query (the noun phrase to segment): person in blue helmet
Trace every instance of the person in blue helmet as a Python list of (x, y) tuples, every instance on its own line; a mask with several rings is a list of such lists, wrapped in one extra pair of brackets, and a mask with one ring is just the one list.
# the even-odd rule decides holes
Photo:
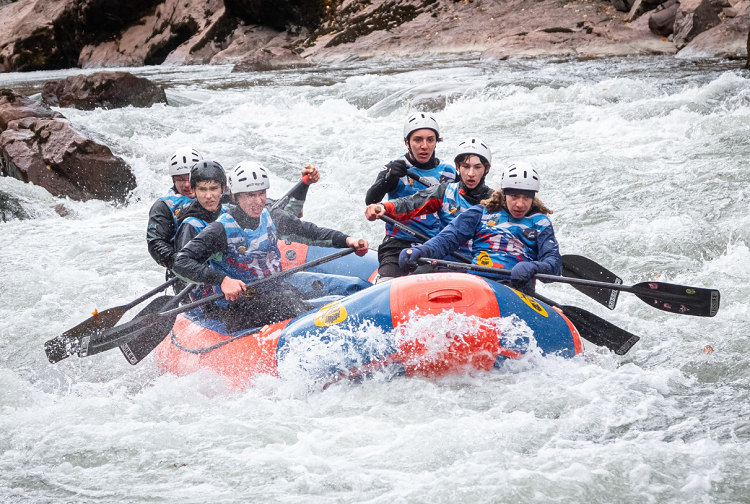
[[(410, 115), (404, 125), (403, 135), (407, 153), (395, 160), (390, 162), (379, 172), (375, 182), (367, 192), (365, 200), (367, 205), (378, 203), (387, 197), (389, 201), (411, 195), (426, 188), (430, 185), (454, 181), (457, 172), (452, 165), (444, 163), (434, 155), (437, 142), (441, 141), (439, 126), (434, 117), (426, 113), (418, 112)], [(378, 250), (379, 268), (379, 281), (405, 275), (398, 262), (399, 253), (414, 244), (414, 237), (386, 223), (386, 235)], [(436, 235), (442, 229), (435, 212), (408, 219), (405, 223), (415, 230), (431, 237)], [(414, 179), (419, 178), (429, 184), (427, 185)]]
[(243, 294), (248, 283), (281, 272), (281, 256), (277, 244), (278, 236), (292, 234), (319, 241), (329, 241), (334, 248), (353, 247), (358, 255), (365, 255), (368, 249), (368, 241), (355, 239), (335, 230), (319, 227), (312, 223), (303, 221), (280, 209), (270, 211), (266, 206), (266, 191), (270, 186), (268, 171), (256, 162), (244, 160), (229, 173), (228, 184), (236, 204), (210, 224), (178, 252), (173, 269), (183, 278), (212, 287), (214, 293), (224, 293), (225, 298), (203, 308), (206, 316), (222, 321), (229, 332), (265, 325), (294, 317), (311, 310), (313, 306), (303, 300), (300, 291), (284, 281), (269, 282), (258, 288), (257, 292)]
[[(492, 154), (488, 145), (479, 138), (470, 137), (459, 143), (454, 161), (458, 174), (456, 181), (437, 184), (417, 192), (411, 195), (381, 203), (375, 203), (368, 206), (365, 211), (365, 215), (368, 220), (373, 221), (384, 215), (401, 222), (407, 222), (420, 215), (437, 214), (441, 229), (445, 228), (453, 219), (471, 207), (490, 197), (494, 191), (486, 185), (485, 179), (491, 168)], [(466, 256), (471, 256), (471, 241), (461, 246), (458, 252)]]
[(562, 261), (558, 245), (548, 213), (535, 204), (535, 197), (540, 188), (539, 174), (529, 163), (518, 162), (510, 165), (503, 171), (500, 191), (496, 191), (490, 198), (460, 214), (439, 234), (425, 243), (401, 252), (399, 259), (402, 268), (412, 271), (417, 267), (419, 258), (442, 258), (456, 250), (468, 240), (472, 240), (472, 262), (481, 266), (509, 269), (511, 285), (525, 292), (534, 293), (533, 275), (538, 273), (560, 275), (562, 271)]

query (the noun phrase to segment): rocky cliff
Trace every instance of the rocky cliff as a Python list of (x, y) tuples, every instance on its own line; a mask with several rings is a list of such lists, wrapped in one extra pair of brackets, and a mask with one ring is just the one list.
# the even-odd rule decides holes
[(313, 62), (359, 57), (388, 56), (418, 56), (426, 54), (476, 52), (488, 57), (574, 55), (583, 56), (673, 54), (688, 56), (746, 56), (750, 11), (750, 0), (477, 0), (19, 0), (8, 3), (0, 1), (0, 71), (152, 65), (219, 64), (235, 63), (265, 48), (287, 48)]

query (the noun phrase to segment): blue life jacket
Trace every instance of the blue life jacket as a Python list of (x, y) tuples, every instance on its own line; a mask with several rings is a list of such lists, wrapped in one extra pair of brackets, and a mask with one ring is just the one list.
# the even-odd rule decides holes
[(177, 221), (181, 208), (195, 200), (195, 199), (176, 193), (172, 187), (165, 195), (159, 198), (166, 203), (172, 214), (175, 227), (175, 235), (177, 228)]
[[(430, 237), (437, 235), (442, 228), (436, 211), (435, 213), (418, 216), (403, 223), (412, 229)], [(416, 169), (412, 172), (437, 184), (442, 182), (455, 180), (456, 170), (452, 165), (441, 163), (429, 170)], [(395, 190), (387, 193), (388, 201), (411, 195), (427, 187), (423, 184), (405, 175), (399, 179), (398, 185)], [(397, 229), (392, 224), (386, 224), (386, 235), (409, 241), (414, 241), (414, 236)], [(411, 166), (405, 155), (398, 158), (406, 161), (407, 165)]]
[[(466, 200), (460, 193), (460, 182), (455, 182), (447, 185), (444, 194), (442, 207), (438, 212), (439, 221), (442, 229), (449, 225), (455, 217), (474, 206)], [(458, 249), (459, 253), (468, 257), (472, 257), (472, 244), (473, 240), (470, 240)]]
[[(243, 229), (228, 212), (224, 213), (215, 221), (223, 225), (227, 238), (228, 252), (220, 258), (214, 255), (210, 260), (210, 266), (232, 278), (240, 280), (247, 284), (255, 280), (277, 273), (282, 270), (280, 252), (277, 246), (277, 231), (269, 212), (265, 207), (260, 217), (260, 223), (257, 229)], [(213, 293), (222, 293), (220, 286), (213, 286)], [(227, 306), (227, 300), (220, 300), (216, 303), (221, 306)]]
[(505, 209), (490, 214), (485, 207), (481, 220), (480, 229), (473, 241), (473, 263), (483, 266), (512, 269), (515, 264), (522, 261), (538, 261), (538, 249), (537, 236), (552, 223), (546, 215), (538, 213), (518, 219), (514, 218)]

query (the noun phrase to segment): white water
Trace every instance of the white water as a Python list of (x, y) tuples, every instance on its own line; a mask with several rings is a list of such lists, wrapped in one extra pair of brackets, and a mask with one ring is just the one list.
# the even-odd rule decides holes
[[(64, 202), (72, 215), (62, 219), (51, 209), (60, 201), (39, 188), (2, 177), (0, 189), (19, 195), (36, 220), (0, 223), (0, 268), (4, 294), (0, 310), (0, 501), (16, 503), (103, 502), (373, 502), (616, 502), (723, 503), (750, 502), (750, 325), (748, 314), (750, 286), (750, 169), (750, 84), (747, 73), (722, 64), (655, 58), (588, 61), (469, 61), (460, 59), (362, 62), (290, 72), (231, 75), (229, 67), (147, 68), (134, 70), (166, 86), (172, 106), (91, 112), (60, 110), (72, 121), (95, 132), (133, 167), (139, 183), (129, 205), (119, 209), (100, 202)], [(159, 376), (150, 358), (134, 368), (116, 351), (49, 365), (42, 350), (44, 341), (84, 320), (93, 311), (126, 303), (162, 281), (162, 270), (149, 258), (144, 239), (148, 207), (169, 185), (165, 159), (176, 147), (189, 142), (228, 168), (244, 158), (259, 159), (275, 173), (271, 195), (284, 193), (305, 163), (316, 163), (324, 178), (310, 191), (305, 218), (379, 243), (381, 227), (362, 218), (364, 193), (381, 165), (402, 152), (400, 133), (404, 116), (419, 107), (435, 111), (446, 139), (437, 155), (450, 159), (454, 146), (467, 135), (479, 135), (493, 146), (495, 166), (488, 179), (492, 186), (506, 162), (522, 158), (541, 168), (543, 200), (556, 211), (553, 220), (563, 253), (584, 254), (619, 274), (627, 285), (651, 279), (721, 289), (722, 307), (716, 318), (696, 318), (660, 312), (625, 293), (612, 313), (565, 285), (543, 286), (542, 292), (561, 303), (580, 306), (643, 338), (624, 358), (589, 345), (585, 354), (571, 360), (531, 356), (495, 371), (438, 380), (376, 376), (359, 383), (339, 382), (321, 391), (302, 376), (282, 380), (266, 377), (244, 393), (233, 393), (210, 372), (183, 377)], [(0, 75), (0, 86), (36, 93), (44, 82), (75, 71)]]

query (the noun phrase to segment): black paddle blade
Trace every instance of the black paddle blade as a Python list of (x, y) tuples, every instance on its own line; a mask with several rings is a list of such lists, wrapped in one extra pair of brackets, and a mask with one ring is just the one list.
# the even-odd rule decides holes
[(47, 341), (44, 346), (48, 359), (51, 363), (55, 363), (72, 355), (71, 351), (82, 338), (86, 336), (91, 336), (97, 333), (115, 326), (129, 308), (128, 306), (119, 306), (96, 313), (88, 319), (74, 327), (66, 331), (55, 338)]
[[(82, 323), (54, 338), (44, 343), (45, 352), (50, 363), (56, 363), (74, 354), (79, 354), (83, 344), (87, 345), (91, 340), (114, 326), (129, 308), (125, 305), (106, 310), (88, 319)], [(149, 303), (136, 317), (142, 314), (158, 312), (172, 296), (162, 296)]]
[(139, 331), (130, 341), (119, 346), (120, 350), (131, 365), (136, 365), (153, 351), (169, 334), (176, 320), (176, 314), (175, 316), (162, 318), (157, 322)]
[(560, 307), (576, 328), (581, 336), (592, 343), (599, 346), (603, 346), (611, 350), (618, 355), (625, 355), (635, 343), (639, 341), (640, 337), (628, 332), (593, 314), (578, 307), (566, 305)]
[(643, 301), (656, 308), (667, 312), (706, 317), (714, 317), (718, 311), (720, 304), (720, 291), (713, 289), (708, 289), (657, 282), (643, 282), (633, 286), (631, 292)]
[[(562, 255), (563, 271), (563, 276), (573, 278), (597, 281), (616, 284), (622, 284), (622, 279), (615, 274), (588, 258), (578, 255)], [(620, 291), (610, 289), (573, 285), (573, 287), (609, 309), (614, 311)]]
[(175, 296), (163, 296), (156, 299), (149, 304), (130, 321), (100, 333), (94, 337), (82, 340), (79, 356), (83, 357), (97, 354), (101, 352), (115, 348), (127, 343), (134, 339), (158, 330), (162, 327), (171, 328), (176, 318), (176, 314), (171, 316), (163, 316), (159, 313)]

